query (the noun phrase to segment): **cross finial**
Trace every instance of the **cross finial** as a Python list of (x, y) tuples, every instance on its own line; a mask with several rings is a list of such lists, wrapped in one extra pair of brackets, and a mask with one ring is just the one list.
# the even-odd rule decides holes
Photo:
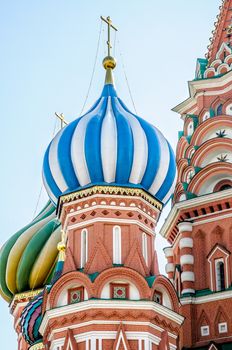
[(59, 118), (61, 123), (61, 130), (64, 126), (65, 125), (63, 124), (68, 125), (68, 123), (64, 118), (64, 117), (63, 113), (59, 114), (56, 112), (55, 111), (55, 116)]
[(108, 56), (112, 55), (111, 54), (111, 49), (112, 47), (110, 39), (110, 31), (112, 27), (116, 32), (118, 30), (112, 23), (110, 16), (109, 16), (106, 18), (105, 19), (102, 15), (100, 18), (108, 25), (108, 38), (107, 42), (108, 50)]

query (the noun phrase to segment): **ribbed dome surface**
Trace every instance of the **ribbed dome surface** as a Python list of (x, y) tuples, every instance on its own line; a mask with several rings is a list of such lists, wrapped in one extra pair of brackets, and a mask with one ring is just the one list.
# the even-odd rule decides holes
[(43, 168), (43, 180), (50, 198), (55, 204), (60, 195), (65, 194), (93, 185), (105, 185), (135, 187), (142, 188), (164, 204), (168, 201), (173, 192), (176, 170), (174, 154), (169, 144), (159, 130), (141, 118), (131, 112), (117, 95), (113, 84), (106, 84), (100, 97), (94, 105), (86, 114), (72, 122), (60, 131), (51, 142), (45, 154)]
[(31, 345), (32, 345), (43, 338), (39, 332), (39, 327), (41, 323), (42, 317), (43, 292), (42, 292), (35, 297), (27, 304), (22, 313), (21, 320), (21, 325), (22, 333), (26, 341)]
[(13, 235), (4, 245), (0, 251), (0, 293), (6, 300), (10, 301), (14, 294), (42, 287), (48, 279), (51, 274), (53, 268), (58, 254), (57, 244), (61, 239), (60, 224), (56, 218), (54, 205), (49, 201), (38, 216), (29, 224)]

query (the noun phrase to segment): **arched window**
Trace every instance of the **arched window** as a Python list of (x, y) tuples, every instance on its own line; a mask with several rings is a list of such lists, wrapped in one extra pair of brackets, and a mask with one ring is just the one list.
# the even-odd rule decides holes
[(215, 263), (216, 281), (216, 289), (217, 291), (221, 291), (225, 290), (225, 276), (224, 265), (224, 261), (221, 259), (217, 259), (216, 261), (215, 259)]
[(193, 134), (194, 130), (194, 125), (192, 120), (191, 123), (190, 121), (187, 127), (187, 136), (191, 136)]
[(227, 190), (225, 189), (230, 189), (231, 187), (231, 185), (229, 184), (225, 184), (220, 187), (220, 191)]
[(216, 115), (219, 115), (217, 116), (222, 115), (222, 113), (223, 105), (221, 104), (217, 107), (216, 111)]
[(226, 108), (226, 115), (232, 116), (232, 104), (229, 104)]
[(85, 265), (88, 259), (88, 233), (87, 229), (83, 229), (81, 232), (81, 267), (82, 269)]
[(148, 263), (148, 252), (147, 241), (147, 237), (146, 233), (143, 233), (142, 240), (142, 251), (144, 259), (146, 263), (147, 265)]
[(225, 190), (230, 189), (232, 188), (232, 181), (230, 180), (225, 180), (227, 179), (223, 180), (216, 184), (216, 186), (215, 186), (213, 191), (216, 192)]
[(157, 303), (161, 304), (162, 306), (163, 300), (162, 293), (158, 291), (155, 290), (154, 293), (153, 300)]
[(205, 112), (202, 118), (202, 121), (204, 121), (210, 118), (210, 112), (208, 111), (206, 112)]
[(113, 231), (113, 264), (121, 264), (121, 228), (118, 226), (114, 226)]

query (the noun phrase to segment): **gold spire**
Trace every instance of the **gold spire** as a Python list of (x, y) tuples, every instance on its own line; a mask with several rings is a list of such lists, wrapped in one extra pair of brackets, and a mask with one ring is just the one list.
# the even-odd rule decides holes
[(110, 39), (111, 37), (111, 28), (117, 31), (118, 29), (113, 25), (110, 17), (105, 18), (102, 16), (101, 15), (101, 20), (105, 22), (108, 26), (108, 38), (107, 42), (108, 50), (108, 56), (105, 57), (103, 61), (103, 66), (106, 70), (106, 73), (105, 84), (113, 84), (113, 78), (112, 71), (116, 66), (116, 62), (115, 58), (111, 56), (111, 51), (112, 47)]

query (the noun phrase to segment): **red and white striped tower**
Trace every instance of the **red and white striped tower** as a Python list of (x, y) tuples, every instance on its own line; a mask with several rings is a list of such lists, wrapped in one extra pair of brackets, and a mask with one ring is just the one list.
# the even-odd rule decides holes
[(169, 278), (173, 281), (180, 299), (181, 304), (180, 313), (186, 317), (181, 337), (181, 345), (186, 349), (196, 348), (200, 349), (223, 348), (224, 344), (232, 349), (232, 318), (232, 296), (231, 289), (232, 267), (231, 255), (232, 249), (231, 231), (232, 223), (232, 56), (231, 38), (232, 32), (232, 0), (224, 0), (215, 27), (206, 59), (198, 59), (195, 79), (189, 83), (190, 97), (175, 107), (174, 111), (180, 114), (184, 124), (183, 131), (179, 132), (179, 138), (176, 157), (178, 173), (171, 211), (161, 230), (161, 234), (166, 238), (171, 245), (172, 256), (166, 254), (168, 261), (167, 270)]
[(195, 276), (193, 266), (194, 262), (193, 249), (192, 226), (193, 225), (189, 222), (183, 222), (178, 224), (179, 233), (180, 237), (179, 245), (180, 253), (181, 277), (182, 288), (181, 292), (182, 294), (186, 294), (190, 293), (191, 294), (195, 292), (194, 284), (195, 280)]

